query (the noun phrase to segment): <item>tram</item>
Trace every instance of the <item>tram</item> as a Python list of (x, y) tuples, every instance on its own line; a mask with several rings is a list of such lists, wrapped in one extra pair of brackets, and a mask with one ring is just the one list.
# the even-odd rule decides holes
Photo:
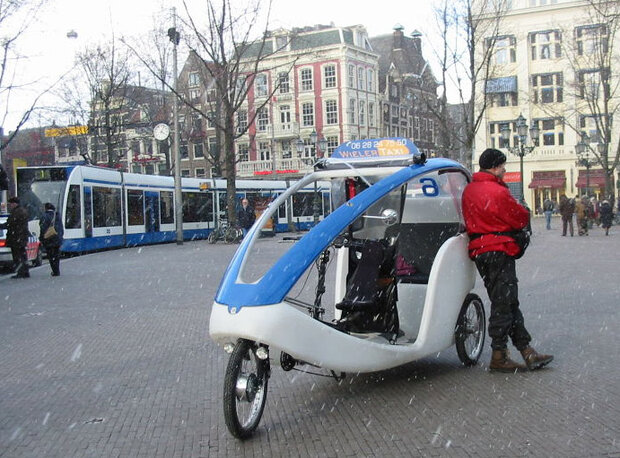
[[(17, 194), (29, 213), (32, 221), (42, 216), (44, 202), (52, 202), (61, 213), (65, 229), (61, 252), (76, 253), (119, 247), (176, 241), (174, 182), (172, 177), (129, 173), (101, 167), (82, 165), (61, 166), (22, 167), (17, 169)], [(226, 214), (226, 179), (182, 178), (183, 240), (205, 239)], [(279, 209), (269, 229), (275, 233), (291, 229), (306, 230), (313, 226), (316, 212), (320, 221), (329, 211), (329, 187), (307, 188), (297, 199), (292, 199)], [(237, 180), (236, 185), (236, 203), (246, 196), (258, 215), (287, 188), (287, 182), (279, 180)], [(317, 196), (322, 205), (314, 205)]]

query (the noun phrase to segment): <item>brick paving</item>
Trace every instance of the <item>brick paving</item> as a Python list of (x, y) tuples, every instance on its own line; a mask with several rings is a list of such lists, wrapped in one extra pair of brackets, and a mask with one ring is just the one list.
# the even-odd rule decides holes
[[(49, 266), (33, 269), (29, 280), (0, 279), (0, 457), (109, 457), (306, 456), (329, 457), (365, 456), (492, 457), (620, 457), (620, 354), (615, 333), (619, 326), (620, 227), (615, 226), (608, 238), (596, 227), (588, 237), (560, 237), (559, 220), (553, 219), (554, 230), (546, 231), (537, 218), (532, 246), (518, 265), (523, 311), (536, 348), (555, 354), (555, 360), (547, 370), (521, 374), (489, 374), (486, 369), (490, 353), (488, 341), (478, 367), (462, 368), (453, 347), (433, 357), (374, 374), (350, 374), (341, 382), (293, 371), (273, 370), (265, 412), (254, 438), (243, 443), (232, 438), (225, 427), (222, 410), (222, 388), (227, 355), (207, 338), (211, 303), (223, 271), (236, 246), (195, 242), (110, 251), (61, 261), (62, 277), (50, 278)], [(489, 305), (480, 280), (475, 289)], [(266, 251), (278, 240), (264, 240)]]

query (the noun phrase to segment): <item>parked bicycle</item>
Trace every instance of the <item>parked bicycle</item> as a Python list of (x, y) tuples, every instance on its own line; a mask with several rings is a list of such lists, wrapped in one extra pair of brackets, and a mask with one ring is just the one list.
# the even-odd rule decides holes
[(221, 218), (219, 223), (213, 231), (209, 235), (207, 239), (209, 243), (214, 244), (219, 240), (223, 240), (227, 243), (239, 243), (243, 237), (243, 232), (238, 228), (229, 225), (227, 219)]

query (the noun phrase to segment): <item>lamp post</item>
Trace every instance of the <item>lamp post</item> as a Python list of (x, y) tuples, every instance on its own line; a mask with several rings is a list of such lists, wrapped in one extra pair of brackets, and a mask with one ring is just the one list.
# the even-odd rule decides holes
[[(532, 144), (531, 146), (526, 146), (528, 138), (528, 128), (527, 121), (521, 113), (516, 121), (516, 126), (518, 139), (518, 143), (513, 147), (508, 146), (507, 148), (510, 153), (519, 157), (520, 161), (520, 201), (523, 205), (525, 203), (524, 192), (524, 174), (523, 159), (526, 155), (531, 153), (538, 145), (540, 131), (539, 130), (536, 123), (529, 129), (529, 133)], [(511, 137), (511, 130), (509, 124), (505, 124), (500, 131), (502, 140), (509, 142)]]
[(180, 139), (179, 131), (178, 108), (177, 94), (178, 84), (178, 74), (177, 51), (177, 47), (180, 41), (180, 34), (176, 28), (176, 8), (172, 7), (173, 23), (173, 27), (168, 29), (167, 34), (170, 40), (173, 44), (173, 87), (174, 91), (173, 106), (174, 129), (173, 144), (174, 166), (174, 190), (176, 230), (176, 241), (177, 245), (183, 245), (182, 215), (183, 217), (182, 205), (180, 159), (179, 143)]
[[(591, 158), (591, 152), (589, 144), (589, 137), (586, 135), (582, 135), (581, 139), (575, 146), (575, 150), (577, 157), (576, 165), (581, 166), (586, 168), (586, 196), (590, 196), (590, 170), (591, 166), (596, 164), (596, 158)], [(600, 142), (597, 146), (599, 153), (604, 152), (605, 144)]]
[[(314, 148), (314, 153), (315, 159), (319, 159), (323, 157), (323, 155), (327, 148), (327, 140), (323, 137), (319, 138), (317, 133), (314, 129), (310, 135), (309, 139)], [(319, 199), (318, 186), (316, 179), (314, 182), (313, 211), (313, 219), (314, 225), (318, 224), (320, 211), (321, 200)], [(295, 142), (298, 154), (300, 155), (304, 152), (305, 142), (300, 138)]]

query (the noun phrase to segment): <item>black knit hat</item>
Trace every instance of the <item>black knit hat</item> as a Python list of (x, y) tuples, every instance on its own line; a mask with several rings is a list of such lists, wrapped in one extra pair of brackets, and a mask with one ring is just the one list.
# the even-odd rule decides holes
[(20, 204), (20, 201), (18, 197), (15, 196), (8, 199), (8, 203), (11, 203)]
[(499, 166), (505, 163), (507, 159), (504, 153), (496, 149), (490, 148), (484, 150), (479, 159), (479, 164), (480, 168), (486, 170), (494, 168)]

